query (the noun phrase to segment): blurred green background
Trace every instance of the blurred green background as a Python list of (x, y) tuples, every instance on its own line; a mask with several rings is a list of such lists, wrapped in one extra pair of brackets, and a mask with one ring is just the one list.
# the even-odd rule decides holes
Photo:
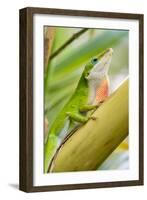
[[(126, 30), (117, 30), (89, 29), (87, 30), (77, 38), (75, 37), (73, 41), (56, 56), (51, 59), (52, 55), (64, 44), (77, 33), (83, 29), (79, 28), (52, 27), (44, 27), (44, 39), (46, 47), (45, 48), (45, 56), (47, 60), (45, 63), (44, 78), (44, 83), (45, 105), (44, 110), (45, 116), (48, 121), (48, 131), (52, 124), (55, 119), (57, 115), (68, 100), (74, 91), (76, 87), (84, 66), (87, 61), (107, 48), (113, 48), (114, 52), (109, 72), (110, 84), (110, 92), (112, 93), (118, 86), (128, 75), (128, 52), (129, 48), (128, 46), (129, 32)], [(112, 154), (103, 164), (99, 169), (124, 169), (128, 168), (128, 140), (125, 140), (121, 146), (115, 150)], [(46, 51), (48, 47), (51, 51)]]

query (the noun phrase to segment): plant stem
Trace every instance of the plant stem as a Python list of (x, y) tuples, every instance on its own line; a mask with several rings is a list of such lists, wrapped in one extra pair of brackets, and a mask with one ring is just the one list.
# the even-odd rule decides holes
[(98, 109), (97, 109), (92, 116), (96, 117), (96, 120), (90, 120), (73, 134), (66, 139), (60, 147), (57, 152), (52, 162), (50, 169), (50, 171), (55, 172), (79, 171), (96, 170), (102, 163), (128, 135), (128, 80), (126, 80)]
[(85, 28), (76, 33), (71, 36), (71, 38), (70, 38), (60, 47), (50, 56), (50, 60), (52, 60), (54, 58), (60, 53), (69, 45), (76, 39), (80, 37), (81, 35), (87, 31), (88, 31), (88, 28)]
[(51, 50), (53, 43), (55, 35), (55, 28), (53, 27), (45, 27), (44, 30), (44, 61), (45, 73), (47, 69), (47, 64), (48, 64), (51, 51)]

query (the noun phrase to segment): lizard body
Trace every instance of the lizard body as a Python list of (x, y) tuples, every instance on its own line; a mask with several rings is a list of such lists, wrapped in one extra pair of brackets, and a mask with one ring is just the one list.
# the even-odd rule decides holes
[(108, 73), (109, 66), (111, 61), (113, 50), (109, 48), (86, 64), (76, 89), (72, 96), (63, 108), (52, 125), (49, 131), (47, 140), (45, 144), (44, 158), (45, 160), (45, 172), (47, 172), (51, 160), (60, 144), (67, 135), (77, 124), (81, 123), (81, 124), (85, 123), (90, 119), (94, 119), (91, 115), (91, 111), (95, 110), (99, 105), (99, 103), (103, 101), (107, 98), (109, 90), (108, 82), (109, 82), (107, 73)]

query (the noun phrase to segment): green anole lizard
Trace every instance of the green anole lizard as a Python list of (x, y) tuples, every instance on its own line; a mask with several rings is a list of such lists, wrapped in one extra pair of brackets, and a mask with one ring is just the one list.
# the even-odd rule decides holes
[(108, 97), (109, 89), (108, 71), (111, 61), (113, 50), (110, 48), (103, 52), (86, 64), (79, 81), (76, 89), (72, 96), (63, 108), (56, 118), (49, 131), (45, 145), (44, 154), (44, 162), (45, 172), (47, 172), (51, 161), (57, 149), (69, 132), (74, 129), (77, 124), (81, 124), (85, 123), (90, 119), (96, 119), (90, 113), (99, 107), (100, 103)]

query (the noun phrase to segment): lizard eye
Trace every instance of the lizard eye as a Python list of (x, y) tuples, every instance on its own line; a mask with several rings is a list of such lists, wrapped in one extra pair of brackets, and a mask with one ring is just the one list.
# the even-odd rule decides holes
[(92, 60), (92, 64), (96, 64), (98, 61), (98, 59), (97, 58), (93, 58)]

